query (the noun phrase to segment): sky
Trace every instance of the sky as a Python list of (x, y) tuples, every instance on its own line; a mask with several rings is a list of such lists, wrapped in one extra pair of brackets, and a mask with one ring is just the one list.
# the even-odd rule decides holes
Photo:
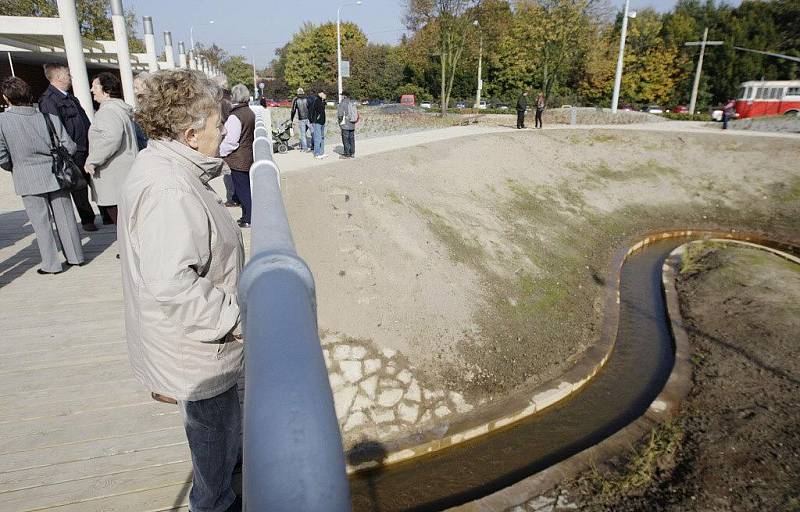
[[(184, 41), (188, 50), (190, 43), (190, 28), (194, 27), (194, 41), (208, 45), (215, 43), (231, 54), (244, 55), (248, 61), (254, 60), (257, 68), (262, 69), (275, 57), (274, 50), (283, 46), (306, 21), (318, 24), (336, 20), (337, 7), (354, 2), (341, 8), (342, 20), (357, 23), (366, 34), (370, 42), (383, 43), (396, 43), (404, 32), (402, 17), (404, 10), (404, 0), (363, 0), (362, 5), (354, 5), (355, 0), (299, 0), (279, 2), (266, 2), (258, 0), (123, 0), (124, 8), (135, 10), (138, 20), (138, 36), (142, 36), (141, 16), (153, 16), (158, 52), (163, 49), (163, 31), (171, 31), (177, 57), (178, 41)], [(632, 10), (652, 7), (660, 11), (670, 10), (677, 0), (630, 0)], [(620, 7), (624, 4), (624, 0), (611, 0), (613, 4)], [(728, 3), (738, 4), (740, 0), (728, 0)], [(230, 9), (235, 4), (236, 12)]]

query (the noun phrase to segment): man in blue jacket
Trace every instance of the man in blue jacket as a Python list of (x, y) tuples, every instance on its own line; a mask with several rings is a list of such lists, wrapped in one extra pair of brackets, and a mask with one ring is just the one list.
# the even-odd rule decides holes
[[(67, 66), (57, 63), (44, 64), (44, 73), (50, 84), (39, 100), (38, 105), (41, 112), (58, 116), (70, 137), (77, 144), (77, 149), (72, 158), (83, 173), (87, 183), (91, 182), (90, 177), (83, 170), (88, 154), (88, 131), (91, 123), (86, 113), (75, 96), (69, 92), (71, 88), (71, 75)], [(89, 201), (88, 188), (71, 191), (72, 198), (78, 211), (84, 231), (97, 231), (94, 221), (95, 214)]]

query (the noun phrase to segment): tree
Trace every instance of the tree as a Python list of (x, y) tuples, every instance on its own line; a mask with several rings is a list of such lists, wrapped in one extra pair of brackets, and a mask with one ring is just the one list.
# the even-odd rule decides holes
[[(318, 26), (307, 22), (281, 52), (281, 57), (285, 56), (285, 79), (292, 88), (314, 86), (318, 92), (320, 87), (330, 89), (329, 84), (335, 84), (337, 78), (336, 53), (336, 23), (328, 23)], [(343, 59), (354, 56), (359, 48), (366, 46), (367, 38), (355, 23), (346, 22), (341, 24), (341, 33), (342, 55)]]
[(238, 84), (244, 84), (255, 96), (253, 89), (253, 67), (248, 63), (244, 57), (237, 55), (222, 60), (219, 66), (221, 70), (228, 78), (228, 84), (230, 88)]
[(406, 18), (406, 24), (409, 29), (416, 30), (423, 26), (428, 26), (432, 28), (437, 36), (440, 68), (440, 101), (441, 115), (445, 117), (453, 86), (457, 65), (465, 48), (469, 29), (472, 25), (474, 20), (469, 14), (470, 9), (479, 4), (479, 0), (408, 0)]

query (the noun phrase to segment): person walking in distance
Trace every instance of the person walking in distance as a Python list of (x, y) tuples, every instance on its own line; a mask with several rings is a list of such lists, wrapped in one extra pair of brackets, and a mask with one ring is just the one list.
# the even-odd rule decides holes
[[(61, 189), (53, 171), (53, 160), (51, 138), (46, 118), (32, 103), (31, 90), (27, 83), (17, 77), (7, 77), (0, 86), (3, 99), (9, 106), (0, 116), (0, 167), (11, 172), (15, 193), (22, 197), (24, 208), (34, 232), (41, 259), (39, 274), (57, 274), (63, 271), (62, 263), (58, 253), (62, 248), (68, 265), (83, 265), (84, 259), (81, 242), (69, 193)], [(76, 147), (56, 115), (44, 114), (52, 121), (53, 131), (60, 145), (72, 153)]]
[(516, 129), (523, 129), (526, 127), (524, 125), (525, 115), (527, 108), (527, 100), (528, 92), (524, 91), (519, 97), (516, 105), (517, 119)]
[(226, 134), (219, 148), (219, 154), (230, 167), (235, 194), (241, 204), (242, 216), (238, 222), (240, 227), (250, 227), (251, 219), (251, 196), (249, 170), (253, 163), (253, 150), (255, 122), (255, 114), (249, 107), (249, 90), (243, 84), (236, 84), (231, 91), (231, 108), (225, 124)]
[[(88, 131), (91, 123), (79, 101), (70, 91), (72, 85), (70, 72), (67, 66), (57, 63), (44, 64), (44, 73), (50, 84), (38, 101), (38, 107), (41, 112), (57, 116), (71, 138), (77, 146), (73, 159), (77, 166), (83, 170), (88, 154)], [(71, 195), (81, 220), (82, 227), (86, 232), (96, 231), (95, 220), (95, 214), (89, 201), (89, 194), (88, 187), (71, 191)], [(86, 182), (91, 183), (90, 176), (83, 171)], [(110, 223), (111, 219), (106, 215), (104, 221)]]
[(312, 124), (313, 130), (314, 154), (316, 159), (322, 159), (328, 156), (324, 153), (324, 144), (326, 115), (325, 111), (326, 103), (326, 94), (323, 92), (319, 92), (312, 105), (309, 116)]
[(295, 113), (298, 119), (298, 130), (301, 149), (304, 152), (309, 151), (308, 144), (308, 137), (311, 131), (311, 126), (309, 120), (309, 99), (306, 95), (302, 87), (297, 89), (297, 96), (293, 99), (290, 117), (290, 122), (294, 122)]
[(727, 131), (728, 127), (728, 121), (736, 115), (735, 104), (735, 100), (731, 99), (724, 105), (722, 116), (723, 125), (722, 129)]
[(543, 93), (540, 92), (537, 98), (535, 116), (535, 128), (542, 128), (542, 115), (546, 104), (545, 99)]
[(356, 124), (358, 120), (358, 113), (355, 104), (347, 91), (342, 91), (342, 100), (337, 109), (337, 118), (341, 130), (343, 146), (343, 153), (339, 158), (354, 158), (355, 154), (355, 138), (354, 136)]

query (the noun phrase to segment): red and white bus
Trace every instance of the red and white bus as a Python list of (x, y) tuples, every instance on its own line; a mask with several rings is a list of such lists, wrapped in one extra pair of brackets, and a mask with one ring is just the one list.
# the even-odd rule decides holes
[(742, 83), (735, 104), (735, 108), (739, 118), (745, 118), (786, 114), (800, 115), (800, 80), (793, 80), (789, 81), (750, 81)]

